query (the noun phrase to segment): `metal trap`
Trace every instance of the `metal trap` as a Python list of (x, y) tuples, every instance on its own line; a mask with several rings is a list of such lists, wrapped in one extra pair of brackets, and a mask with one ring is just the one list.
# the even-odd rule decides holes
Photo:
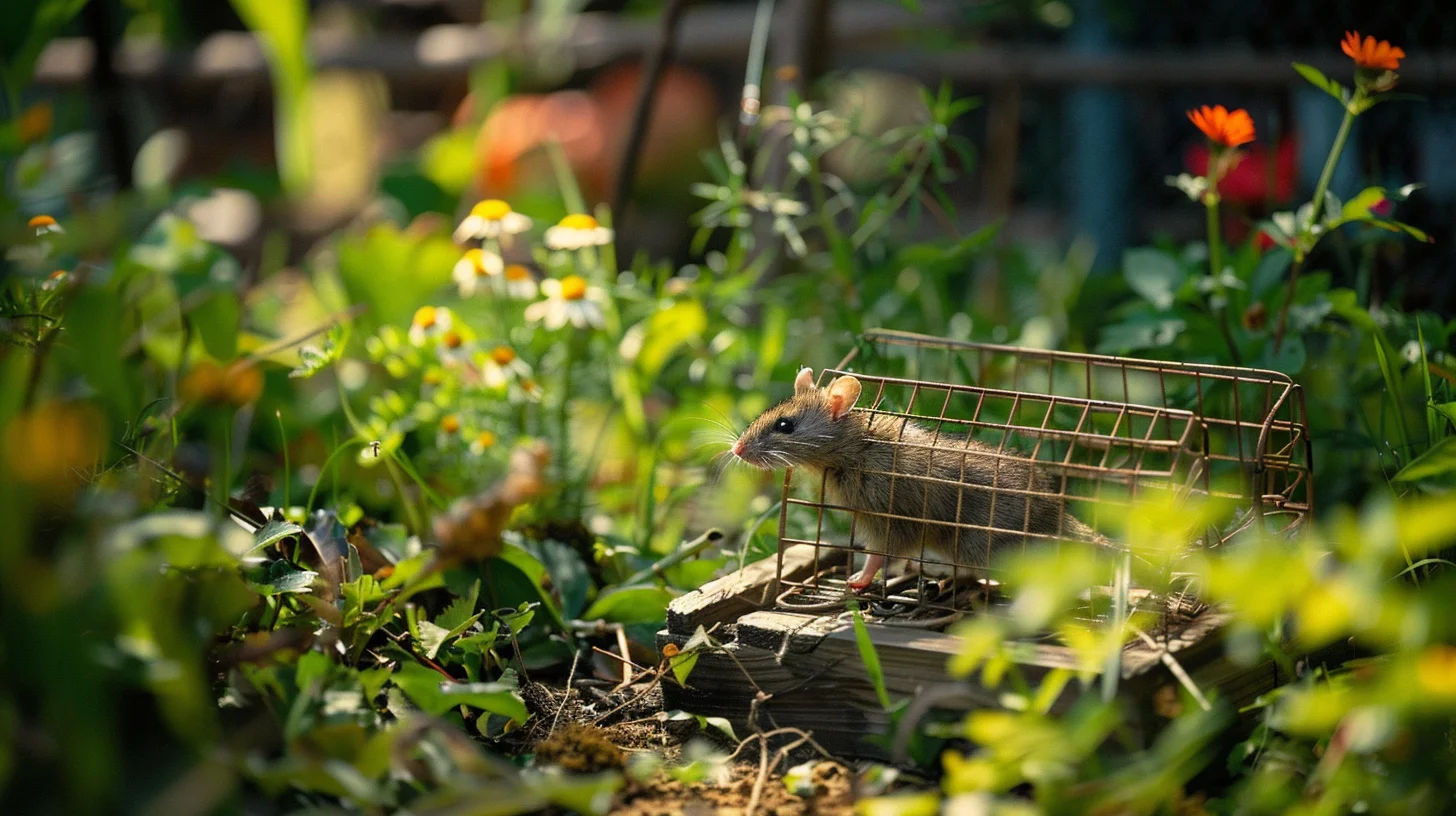
[[(999, 613), (1014, 600), (1002, 592), (996, 557), (1028, 546), (1088, 546), (1088, 537), (1117, 534), (1116, 519), (1136, 501), (1157, 494), (1177, 503), (1205, 496), (1226, 499), (1236, 507), (1231, 520), (1215, 528), (1190, 531), (1189, 547), (1222, 547), (1253, 526), (1293, 532), (1311, 511), (1311, 454), (1302, 391), (1287, 377), (1275, 372), (983, 345), (887, 331), (873, 331), (835, 368), (820, 373), (819, 386), (851, 373), (863, 386), (856, 409), (867, 421), (915, 424), (923, 433), (879, 435), (884, 455), (864, 457), (910, 496), (946, 486), (968, 492), (965, 481), (907, 470), (897, 457), (929, 448), (950, 459), (973, 450), (986, 477), (974, 486), (984, 500), (1006, 501), (1021, 514), (988, 512), (982, 520), (941, 512), (942, 540), (1000, 546), (958, 549), (950, 559), (931, 546), (917, 547), (865, 589), (848, 585), (875, 540), (874, 523), (926, 523), (911, 502), (876, 511), (848, 506), (834, 494), (825, 475), (791, 471), (785, 476), (777, 557), (750, 565), (671, 602), (659, 643), (682, 646), (703, 626), (725, 647), (701, 654), (687, 686), (664, 684), (666, 705), (724, 717), (747, 729), (749, 712), (756, 710), (760, 727), (797, 725), (840, 754), (884, 757), (882, 747), (865, 743), (863, 735), (882, 732), (889, 721), (865, 672), (846, 608), (851, 597), (864, 612), (891, 697), (931, 694), (942, 708), (997, 707), (1001, 692), (970, 681), (950, 682), (945, 666), (960, 644), (941, 630), (962, 616)], [(1194, 587), (1174, 581), (1163, 595), (1132, 586), (1125, 595), (1139, 609), (1160, 611), (1158, 627), (1130, 640), (1121, 652), (1119, 694), (1133, 701), (1149, 737), (1159, 721), (1153, 701), (1158, 691), (1177, 683), (1166, 666), (1175, 660), (1183, 676), (1241, 706), (1285, 679), (1272, 661), (1236, 666), (1227, 661), (1220, 641), (1225, 614), (1200, 604)], [(1081, 670), (1073, 651), (1048, 635), (1016, 643), (1020, 676), (1033, 685), (1050, 670)], [(1081, 618), (1096, 622), (1114, 590), (1089, 586)], [(1076, 697), (1070, 685), (1051, 709), (1060, 712)], [(1036, 524), (1027, 508), (1040, 501)]]
[[(1117, 533), (1117, 519), (1139, 500), (1160, 491), (1176, 502), (1215, 495), (1235, 502), (1237, 523), (1196, 533), (1198, 546), (1220, 547), (1241, 530), (1259, 522), (1290, 530), (1309, 512), (1310, 458), (1302, 392), (1289, 378), (1274, 372), (994, 346), (874, 330), (835, 368), (820, 373), (820, 387), (849, 374), (860, 380), (863, 395), (855, 409), (873, 432), (862, 473), (879, 477), (891, 496), (882, 507), (850, 506), (831, 473), (786, 472), (780, 520), (775, 608), (799, 613), (840, 607), (853, 594), (882, 612), (875, 617), (937, 623), (976, 608), (994, 608), (1001, 562), (1014, 551), (1030, 546), (1106, 546)], [(870, 587), (852, 592), (846, 581), (869, 551), (884, 550), (886, 533), (898, 524), (918, 539)], [(796, 544), (812, 548), (812, 568), (802, 578), (784, 574), (783, 554)], [(1170, 608), (1190, 608), (1186, 596)]]

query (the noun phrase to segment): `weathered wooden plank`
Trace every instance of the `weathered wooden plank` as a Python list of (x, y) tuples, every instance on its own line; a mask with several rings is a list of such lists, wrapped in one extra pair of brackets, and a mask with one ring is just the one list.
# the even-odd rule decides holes
[[(669, 605), (667, 615), (668, 631), (690, 636), (699, 625), (709, 627), (715, 624), (733, 622), (742, 616), (773, 605), (777, 591), (778, 558), (769, 558), (751, 564), (740, 570), (708, 583), (699, 589), (673, 600)], [(785, 548), (782, 556), (783, 580), (798, 580), (808, 575), (814, 565), (814, 547), (805, 545), (798, 545)]]

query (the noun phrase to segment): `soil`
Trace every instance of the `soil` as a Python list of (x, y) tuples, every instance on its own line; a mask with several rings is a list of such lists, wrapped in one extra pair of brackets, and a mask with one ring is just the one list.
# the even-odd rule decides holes
[[(587, 681), (567, 690), (533, 682), (522, 688), (523, 699), (534, 716), (518, 736), (521, 749), (535, 754), (537, 763), (549, 763), (575, 773), (624, 768), (628, 754), (647, 750), (659, 754), (668, 765), (681, 761), (682, 748), (690, 739), (706, 739), (729, 754), (739, 746), (715, 730), (703, 732), (694, 718), (671, 720), (662, 711), (661, 690), (654, 684), (640, 684), (623, 688)], [(641, 816), (690, 816), (747, 813), (759, 775), (759, 752), (749, 744), (732, 767), (727, 783), (680, 782), (661, 772), (646, 782), (628, 781), (611, 812)], [(802, 797), (790, 792), (782, 778), (783, 770), (816, 756), (808, 750), (796, 752), (778, 765), (763, 781), (755, 813), (770, 816), (809, 816), (813, 814), (848, 814), (852, 812), (854, 773), (843, 764), (827, 760), (816, 763), (812, 774), (813, 794)]]
[[(628, 785), (611, 812), (633, 816), (727, 816), (746, 813), (758, 775), (758, 764), (753, 762), (736, 765), (731, 779), (725, 786), (700, 783), (683, 784), (660, 774), (647, 785)], [(768, 816), (809, 816), (813, 814), (849, 814), (853, 812), (852, 772), (841, 764), (827, 761), (816, 766), (813, 774), (814, 794), (808, 797), (800, 797), (790, 792), (780, 777), (774, 774), (764, 781), (756, 812)]]

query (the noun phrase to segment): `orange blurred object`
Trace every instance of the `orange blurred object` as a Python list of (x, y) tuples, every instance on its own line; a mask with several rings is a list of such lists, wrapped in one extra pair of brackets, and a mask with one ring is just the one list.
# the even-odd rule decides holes
[[(630, 128), (641, 76), (640, 64), (628, 63), (603, 70), (586, 91), (573, 90), (510, 97), (498, 104), (486, 118), (475, 139), (477, 195), (509, 200), (523, 191), (554, 188), (556, 183), (544, 145), (551, 137), (558, 140), (586, 198), (593, 203), (610, 197)], [(667, 68), (661, 78), (640, 157), (638, 181), (648, 187), (657, 179), (693, 169), (700, 151), (713, 143), (718, 106), (712, 86), (697, 72), (677, 65)], [(456, 122), (468, 120), (474, 110), (474, 99), (468, 96), (457, 111)]]
[(1358, 31), (1348, 31), (1342, 43), (1342, 51), (1354, 60), (1358, 67), (1373, 70), (1398, 70), (1400, 62), (1406, 55), (1402, 48), (1392, 45), (1387, 41), (1381, 40), (1377, 41), (1373, 36), (1367, 36), (1362, 39)]

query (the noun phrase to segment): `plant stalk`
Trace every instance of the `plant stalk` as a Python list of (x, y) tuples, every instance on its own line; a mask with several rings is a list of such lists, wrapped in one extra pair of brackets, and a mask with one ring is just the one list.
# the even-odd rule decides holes
[[(1216, 191), (1216, 180), (1210, 175), (1209, 180), (1210, 190), (1204, 197), (1207, 221), (1208, 247), (1210, 272), (1215, 284), (1215, 298), (1221, 294), (1222, 286), (1220, 282), (1223, 266), (1223, 249), (1220, 229), (1218, 207), (1218, 197)], [(1231, 360), (1234, 365), (1241, 365), (1241, 356), (1232, 333), (1226, 305), (1213, 306), (1214, 316), (1231, 355)]]
[[(1357, 91), (1355, 100), (1346, 106), (1345, 114), (1317, 183), (1311, 204), (1310, 227), (1318, 222), (1335, 168), (1342, 153), (1356, 116), (1354, 109), (1362, 92)], [(1288, 311), (1296, 294), (1298, 278), (1303, 265), (1304, 257), (1303, 252), (1296, 249), (1286, 293), (1275, 328), (1273, 340), (1273, 349), (1276, 354), (1280, 349), (1286, 329)]]

